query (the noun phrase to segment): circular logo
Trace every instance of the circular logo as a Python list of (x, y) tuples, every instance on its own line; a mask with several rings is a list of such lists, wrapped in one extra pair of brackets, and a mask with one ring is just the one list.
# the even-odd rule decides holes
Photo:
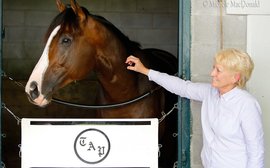
[(103, 132), (97, 129), (89, 129), (82, 131), (76, 138), (74, 144), (74, 149), (77, 156), (80, 160), (86, 163), (90, 164), (94, 164), (98, 163), (102, 161), (108, 156), (110, 149), (110, 142), (106, 134)]

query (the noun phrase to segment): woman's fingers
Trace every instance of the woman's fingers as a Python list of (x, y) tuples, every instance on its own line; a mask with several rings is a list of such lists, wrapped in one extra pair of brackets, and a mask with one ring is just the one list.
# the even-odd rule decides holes
[(133, 67), (137, 65), (136, 64), (140, 63), (140, 61), (137, 57), (133, 56), (129, 56), (126, 60), (126, 62), (124, 63), (128, 64), (128, 65)]
[(148, 69), (141, 63), (140, 59), (132, 55), (130, 56), (126, 59), (126, 64), (128, 64), (127, 69), (130, 70), (131, 70), (142, 73), (143, 74), (147, 75), (149, 71), (149, 69)]
[(129, 64), (133, 64), (138, 62), (140, 60), (136, 57), (131, 55), (132, 56), (130, 56), (126, 59), (126, 63)]

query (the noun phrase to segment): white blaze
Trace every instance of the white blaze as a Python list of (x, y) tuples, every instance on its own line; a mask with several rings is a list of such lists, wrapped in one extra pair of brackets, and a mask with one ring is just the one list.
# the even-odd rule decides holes
[[(29, 94), (31, 90), (30, 86), (31, 82), (35, 81), (37, 83), (38, 91), (41, 92), (42, 85), (41, 87), (41, 85), (43, 80), (44, 74), (45, 73), (47, 68), (48, 68), (49, 62), (48, 55), (51, 42), (59, 30), (61, 26), (59, 25), (54, 29), (50, 35), (43, 52), (40, 59), (39, 60), (34, 69), (26, 85), (25, 90), (26, 93)], [(40, 94), (39, 97), (32, 101), (38, 105), (44, 105), (48, 103), (44, 96), (45, 95)]]

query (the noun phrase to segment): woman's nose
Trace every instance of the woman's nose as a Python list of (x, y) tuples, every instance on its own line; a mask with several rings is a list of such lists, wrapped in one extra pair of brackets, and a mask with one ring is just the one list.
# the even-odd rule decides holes
[(213, 68), (211, 72), (210, 73), (211, 78), (212, 77), (215, 76), (216, 72), (215, 68), (214, 70)]

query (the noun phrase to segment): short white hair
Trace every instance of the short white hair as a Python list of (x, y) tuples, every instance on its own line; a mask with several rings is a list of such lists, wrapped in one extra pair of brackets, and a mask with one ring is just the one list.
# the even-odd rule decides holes
[(219, 51), (216, 55), (214, 59), (215, 63), (220, 64), (229, 70), (240, 74), (240, 78), (238, 82), (237, 81), (237, 86), (240, 88), (245, 88), (246, 84), (246, 82), (250, 79), (252, 72), (254, 68), (254, 64), (251, 58), (248, 53), (244, 52), (243, 51), (231, 48), (232, 49), (226, 49)]

